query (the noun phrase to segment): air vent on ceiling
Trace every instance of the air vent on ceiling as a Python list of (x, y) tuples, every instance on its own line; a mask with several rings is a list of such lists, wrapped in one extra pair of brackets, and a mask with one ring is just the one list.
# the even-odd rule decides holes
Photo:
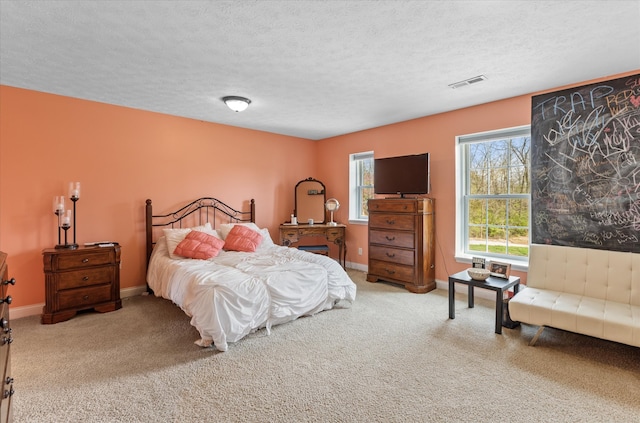
[(473, 84), (478, 83), (482, 81), (487, 80), (486, 76), (482, 75), (481, 75), (474, 77), (448, 85), (450, 88), (455, 89), (459, 88)]

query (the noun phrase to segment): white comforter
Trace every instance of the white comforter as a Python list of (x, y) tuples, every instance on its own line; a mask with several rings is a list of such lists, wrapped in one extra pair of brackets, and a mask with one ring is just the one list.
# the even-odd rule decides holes
[(219, 351), (226, 351), (230, 342), (236, 342), (251, 332), (264, 327), (269, 331), (271, 326), (294, 320), (301, 316), (310, 315), (333, 308), (340, 302), (340, 306), (348, 305), (355, 300), (356, 287), (342, 267), (334, 260), (327, 257), (273, 244), (260, 246), (255, 253), (233, 252), (222, 251), (217, 257), (208, 260), (170, 259), (165, 240), (160, 238), (154, 248), (147, 273), (147, 282), (156, 295), (169, 299), (182, 308), (185, 313), (191, 317), (191, 324), (199, 331), (201, 338), (196, 344), (208, 347), (212, 342)]

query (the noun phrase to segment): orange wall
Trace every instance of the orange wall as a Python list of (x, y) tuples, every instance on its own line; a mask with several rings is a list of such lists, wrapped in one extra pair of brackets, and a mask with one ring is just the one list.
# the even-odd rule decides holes
[(54, 195), (67, 195), (68, 182), (81, 181), (81, 197), (77, 204), (77, 243), (105, 240), (118, 241), (122, 247), (121, 288), (145, 285), (144, 203), (147, 198), (153, 199), (155, 212), (170, 211), (177, 205), (201, 196), (214, 196), (237, 208), (252, 198), (256, 200), (257, 224), (269, 228), (275, 240), (279, 222), (285, 221), (293, 209), (295, 183), (314, 174), (317, 143), (312, 141), (98, 103), (0, 85), (0, 250), (7, 252), (10, 275), (18, 280), (12, 291), (13, 307), (44, 303), (44, 279), (41, 250), (57, 244), (57, 221), (52, 209)]
[[(428, 196), (435, 198), (436, 254), (436, 280), (447, 281), (448, 275), (468, 268), (469, 264), (456, 262), (454, 257), (455, 251), (455, 214), (456, 210), (455, 183), (455, 136), (531, 124), (531, 96), (542, 93), (535, 93), (435, 115), (327, 139), (321, 141), (318, 150), (318, 173), (327, 186), (328, 194), (335, 197), (344, 205), (348, 205), (349, 193), (348, 170), (349, 154), (374, 150), (374, 157), (385, 157), (430, 152), (432, 192)], [(368, 238), (367, 225), (349, 225), (347, 233), (347, 261), (356, 262), (366, 266)], [(574, 84), (576, 86), (638, 73), (637, 69), (626, 73)], [(348, 220), (348, 209), (344, 207), (338, 211), (337, 221), (344, 222)], [(513, 270), (512, 274), (520, 276), (525, 283), (527, 274)], [(357, 254), (359, 246), (363, 251), (362, 257)], [(554, 91), (569, 87), (560, 87), (549, 91)]]
[[(318, 141), (312, 141), (103, 104), (4, 86), (0, 86), (0, 250), (7, 252), (10, 274), (19, 281), (12, 291), (15, 307), (44, 303), (44, 288), (41, 250), (57, 244), (56, 220), (51, 206), (54, 195), (66, 195), (68, 181), (82, 182), (81, 198), (78, 204), (77, 228), (78, 243), (112, 239), (122, 245), (121, 288), (135, 287), (145, 284), (144, 200), (151, 197), (158, 212), (171, 210), (177, 205), (203, 195), (213, 195), (234, 206), (256, 198), (257, 224), (268, 228), (277, 243), (278, 224), (288, 218), (293, 208), (293, 188), (299, 180), (312, 176), (325, 182), (328, 197), (336, 197), (342, 204), (335, 217), (340, 223), (348, 220), (348, 183), (349, 154), (373, 150), (376, 157), (431, 152), (432, 197), (436, 199), (436, 279), (446, 281), (448, 275), (469, 266), (455, 261), (455, 136), (530, 124), (530, 95), (522, 96)], [(367, 266), (367, 225), (349, 225), (347, 231), (348, 261)], [(605, 80), (639, 72), (635, 71), (598, 79)], [(358, 247), (363, 248), (363, 255), (357, 255)], [(572, 84), (579, 86), (596, 80)]]

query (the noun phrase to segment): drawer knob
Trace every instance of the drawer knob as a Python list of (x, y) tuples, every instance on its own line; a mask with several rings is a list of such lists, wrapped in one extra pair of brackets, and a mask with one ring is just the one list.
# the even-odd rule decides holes
[(82, 263), (88, 263), (89, 261), (89, 259), (88, 258), (84, 258), (82, 261)]
[(13, 395), (15, 391), (14, 390), (12, 386), (10, 389), (11, 390), (5, 390), (4, 393), (3, 397), (4, 399), (8, 398)]
[(6, 329), (7, 328), (9, 323), (7, 319), (3, 318), (0, 322), (1, 327), (4, 329)]
[(394, 225), (395, 224), (395, 220), (386, 219), (386, 223), (390, 225)]
[(0, 298), (0, 304), (4, 303), (11, 304), (12, 300), (12, 297), (10, 296), (5, 297), (7, 298)]
[(389, 269), (385, 269), (388, 274), (392, 275), (396, 273), (395, 270)]
[(1, 340), (1, 345), (10, 344), (13, 342), (13, 338), (10, 336), (3, 336)]
[(395, 257), (395, 253), (388, 253), (387, 251), (386, 256), (390, 258), (394, 258)]
[(11, 279), (4, 281), (3, 282), (4, 285), (10, 285), (8, 284), (15, 285), (15, 278), (11, 278)]
[(89, 280), (89, 276), (85, 276), (81, 279), (84, 281), (88, 281)]
[(89, 297), (88, 295), (84, 295), (83, 298), (84, 301), (86, 301), (90, 298)]
[(393, 241), (395, 240), (395, 236), (393, 237), (385, 236), (385, 238), (389, 241)]
[(14, 379), (11, 377), (7, 376), (5, 380), (5, 384), (10, 384), (14, 382)]

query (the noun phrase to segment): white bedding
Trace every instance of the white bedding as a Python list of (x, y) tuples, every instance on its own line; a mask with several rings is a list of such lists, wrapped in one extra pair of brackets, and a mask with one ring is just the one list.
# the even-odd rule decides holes
[(154, 294), (174, 301), (191, 319), (191, 324), (199, 331), (201, 339), (195, 342), (200, 346), (209, 346), (212, 342), (219, 351), (226, 351), (230, 342), (236, 342), (255, 330), (287, 322), (331, 308), (348, 305), (355, 300), (356, 287), (339, 263), (328, 257), (272, 244), (270, 239), (262, 244), (254, 253), (221, 251), (217, 257), (208, 260), (170, 259), (165, 241), (161, 237), (156, 244), (151, 257), (147, 274), (147, 281)]

